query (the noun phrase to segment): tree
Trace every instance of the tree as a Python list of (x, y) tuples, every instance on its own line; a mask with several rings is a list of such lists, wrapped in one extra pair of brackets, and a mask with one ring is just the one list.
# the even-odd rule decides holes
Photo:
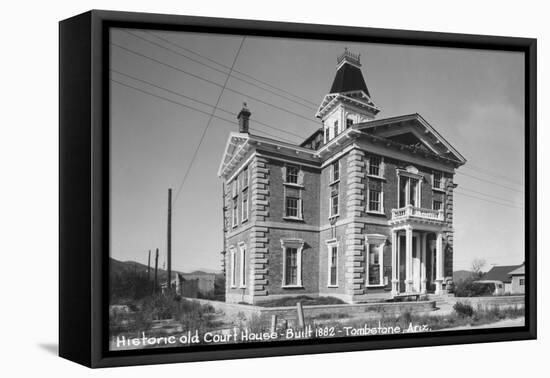
[(474, 280), (478, 280), (482, 277), (483, 273), (482, 269), (484, 268), (486, 264), (486, 260), (484, 259), (477, 258), (472, 261), (471, 269)]

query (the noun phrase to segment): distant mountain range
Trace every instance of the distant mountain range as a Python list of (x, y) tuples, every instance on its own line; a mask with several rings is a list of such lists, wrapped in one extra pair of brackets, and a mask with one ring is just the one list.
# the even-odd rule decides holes
[[(114, 274), (133, 271), (147, 273), (147, 265), (134, 261), (120, 261), (110, 257), (110, 271)], [(173, 270), (172, 273), (172, 277), (175, 277), (176, 274), (212, 274), (221, 275), (222, 272), (211, 269), (200, 269), (190, 272), (184, 272)], [(159, 279), (166, 279), (167, 273), (165, 269), (158, 268)], [(151, 275), (154, 271), (154, 264), (152, 264), (151, 269)]]

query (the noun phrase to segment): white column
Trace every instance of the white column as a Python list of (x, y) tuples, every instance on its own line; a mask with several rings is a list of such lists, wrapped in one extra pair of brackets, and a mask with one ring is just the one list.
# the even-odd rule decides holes
[(412, 266), (412, 227), (407, 227), (406, 230), (406, 280), (405, 282), (406, 292), (409, 293), (413, 291), (412, 284), (412, 275), (413, 271)]
[(398, 260), (398, 239), (396, 230), (392, 230), (392, 240), (391, 244), (392, 248), (392, 288), (391, 295), (398, 295), (398, 271), (399, 267)]
[(436, 277), (435, 282), (436, 286), (435, 293), (438, 294), (442, 294), (442, 284), (444, 279), (443, 276), (443, 267), (444, 269), (443, 260), (443, 234), (440, 232), (438, 232), (436, 242), (436, 262), (435, 260), (436, 268)]
[(421, 240), (421, 289), (421, 293), (424, 294), (428, 291), (426, 286), (427, 282), (426, 277), (426, 259), (427, 237), (427, 233), (423, 233)]
[(378, 246), (379, 250), (379, 283), (380, 285), (384, 285), (384, 251), (385, 241)]

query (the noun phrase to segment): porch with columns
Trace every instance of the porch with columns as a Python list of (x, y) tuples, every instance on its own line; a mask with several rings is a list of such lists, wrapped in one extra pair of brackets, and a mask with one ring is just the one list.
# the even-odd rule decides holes
[[(443, 294), (444, 268), (443, 235), (445, 230), (439, 229), (414, 227), (410, 224), (392, 228), (391, 232), (392, 268), (392, 296), (403, 294), (426, 294), (430, 291), (428, 287), (428, 283), (435, 285), (434, 294)], [(427, 268), (428, 262), (431, 270), (428, 275)], [(435, 235), (434, 240), (429, 240), (431, 235)], [(427, 256), (429, 252), (430, 261)]]

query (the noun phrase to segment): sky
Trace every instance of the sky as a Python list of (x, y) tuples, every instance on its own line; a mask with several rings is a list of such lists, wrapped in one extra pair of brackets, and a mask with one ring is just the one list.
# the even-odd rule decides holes
[[(522, 53), (464, 49), (256, 37), (197, 33), (113, 29), (111, 35), (111, 256), (122, 261), (131, 260), (147, 263), (148, 250), (160, 249), (159, 265), (164, 268), (166, 254), (167, 188), (174, 190), (172, 229), (172, 268), (184, 272), (200, 269), (219, 270), (221, 265), (222, 235), (222, 181), (216, 174), (229, 133), (237, 130), (236, 115), (246, 101), (251, 112), (251, 133), (300, 142), (322, 125), (314, 116), (318, 105), (329, 89), (336, 71), (336, 58), (347, 47), (351, 52), (360, 54), (363, 73), (372, 98), (381, 110), (377, 119), (418, 112), (468, 160), (457, 170), (454, 213), (455, 242), (454, 270), (468, 269), (475, 258), (487, 260), (486, 270), (492, 266), (521, 264), (524, 260), (524, 58)], [(219, 100), (215, 115), (203, 135), (214, 106)], [(222, 89), (233, 61), (235, 70)], [(278, 91), (253, 79), (258, 79), (285, 91)], [(194, 164), (190, 163), (199, 144)]]

